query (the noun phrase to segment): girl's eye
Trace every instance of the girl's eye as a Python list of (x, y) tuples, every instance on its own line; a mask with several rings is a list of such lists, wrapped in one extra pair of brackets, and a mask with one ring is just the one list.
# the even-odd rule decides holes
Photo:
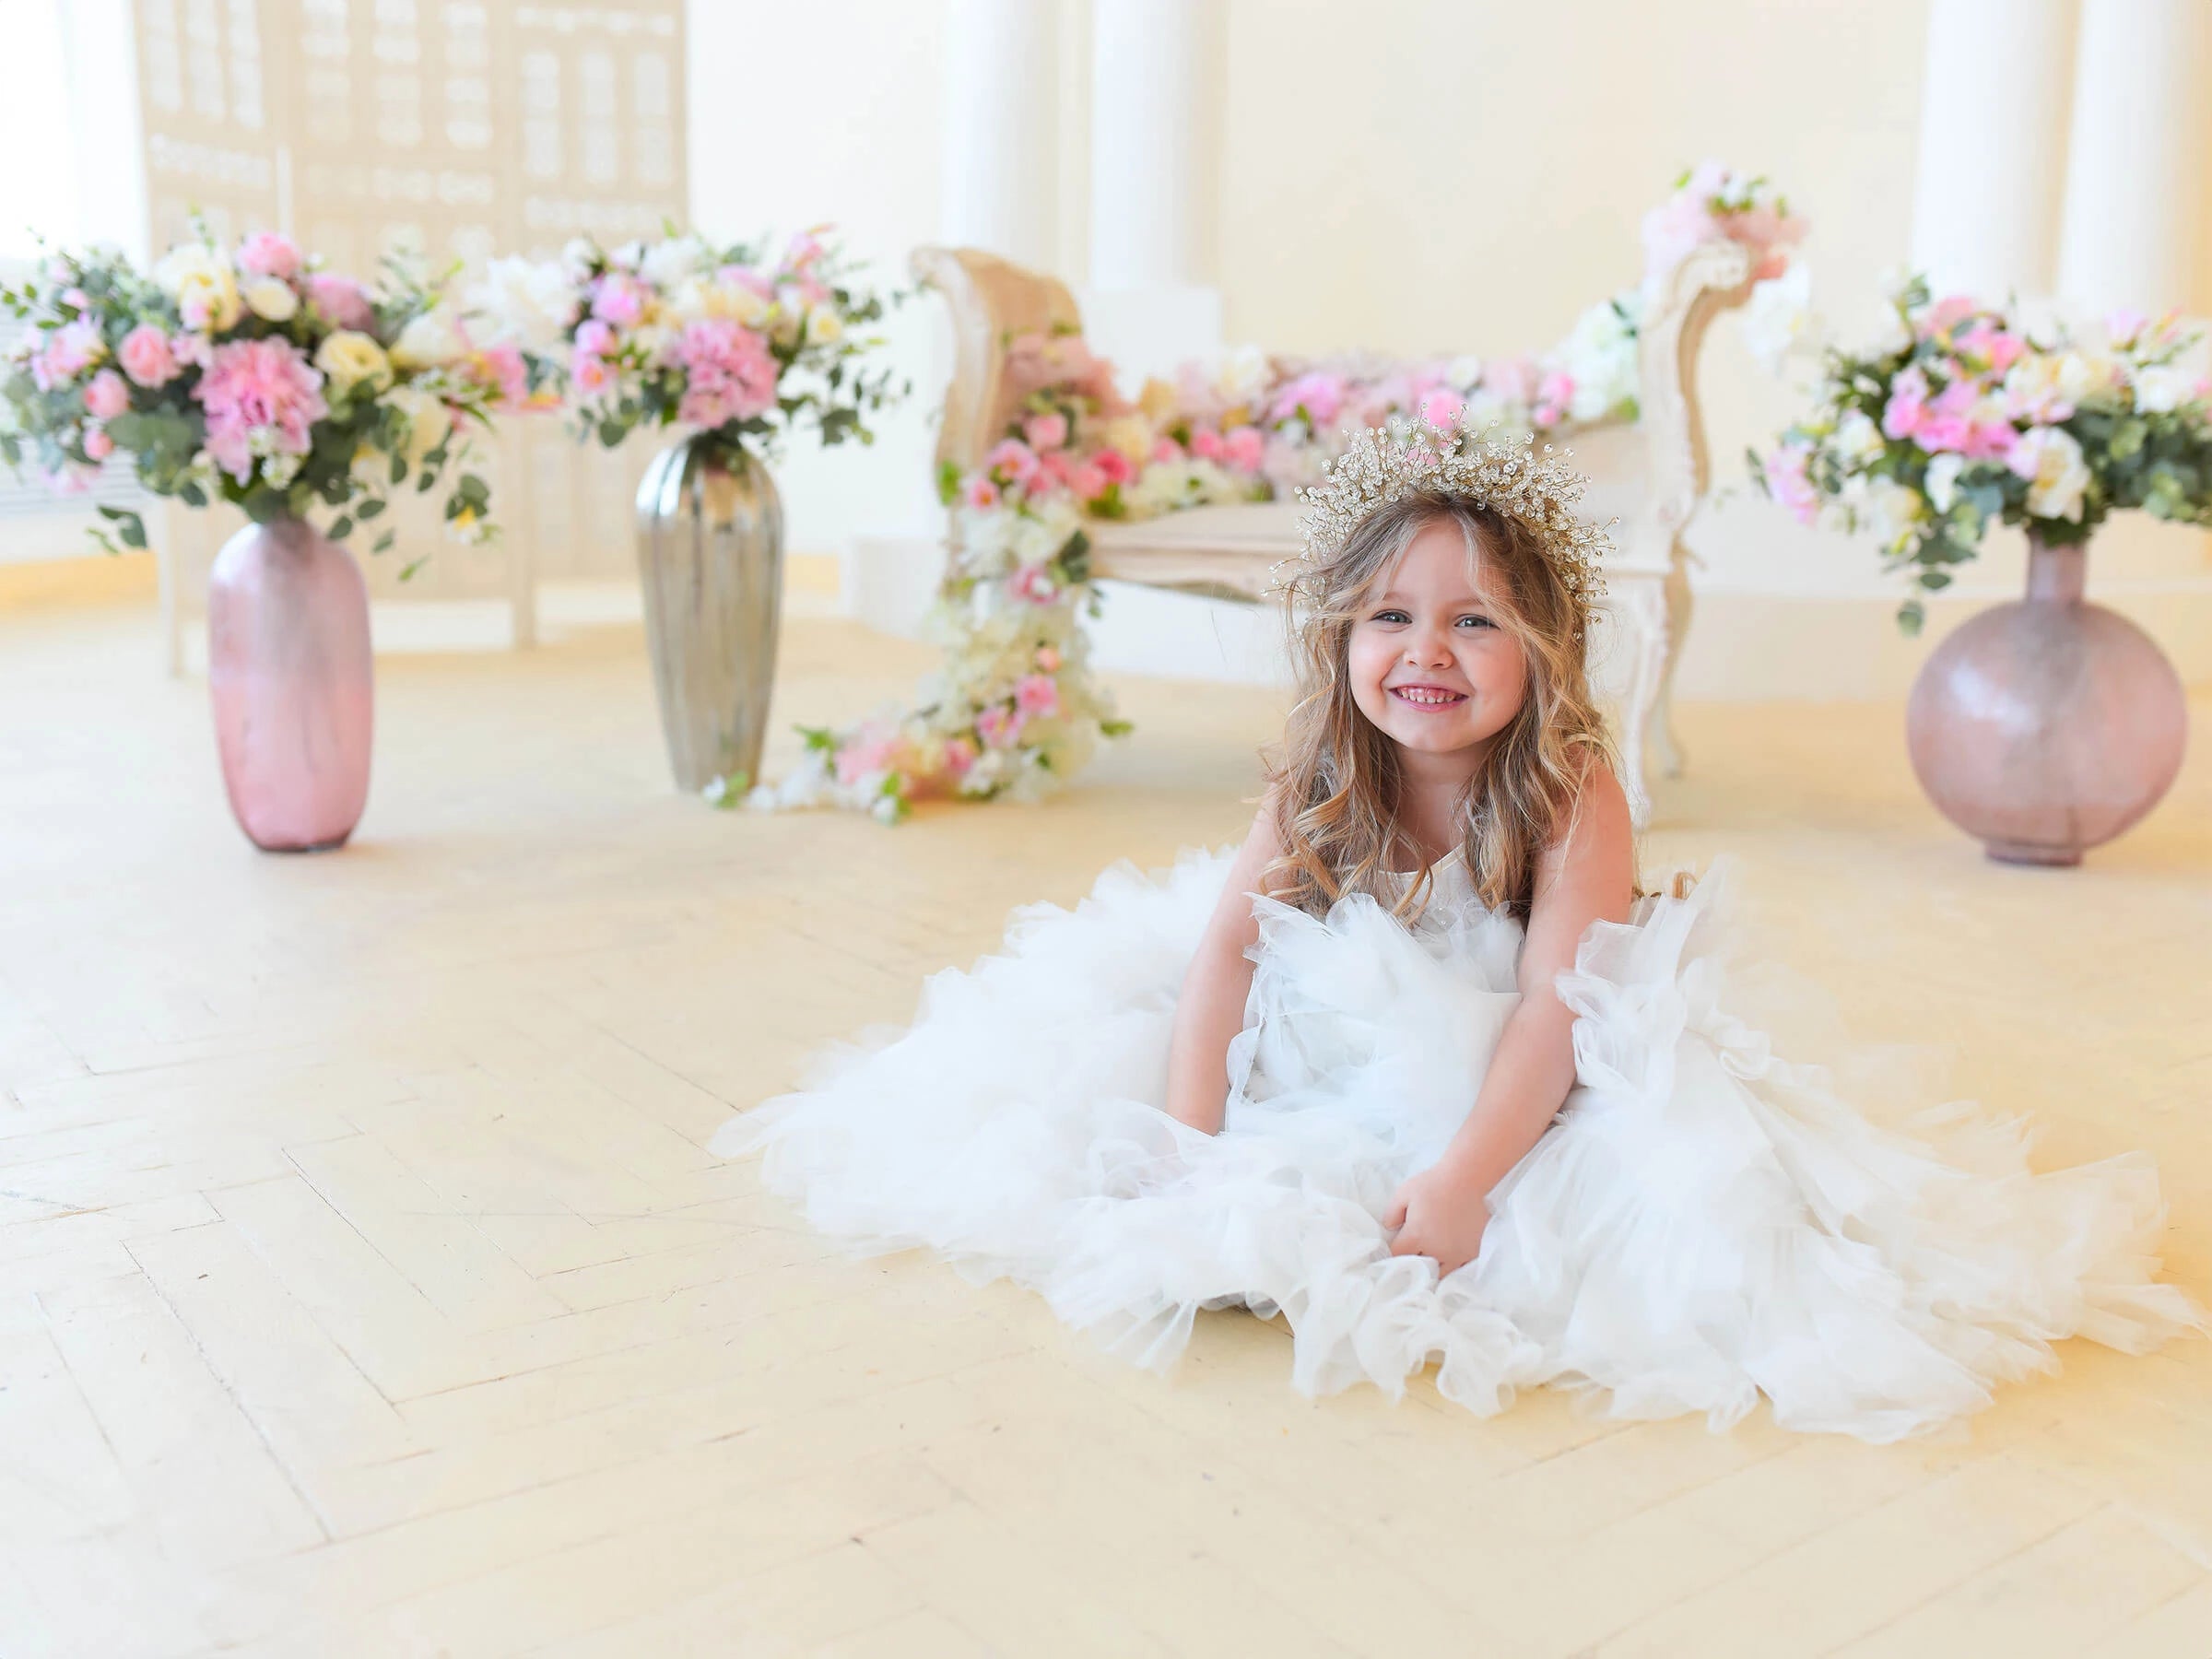
[(1379, 623), (1387, 623), (1405, 624), (1409, 623), (1410, 618), (1406, 613), (1396, 609), (1385, 609), (1377, 613), (1373, 620)]
[(1464, 616), (1458, 619), (1460, 625), (1465, 626), (1470, 625), (1476, 628), (1488, 629), (1495, 628), (1496, 624), (1489, 618), (1477, 615)]

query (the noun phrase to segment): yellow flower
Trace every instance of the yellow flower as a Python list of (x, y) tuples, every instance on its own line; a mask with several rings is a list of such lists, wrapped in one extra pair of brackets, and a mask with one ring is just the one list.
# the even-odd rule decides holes
[(375, 340), (361, 332), (341, 330), (327, 336), (316, 352), (313, 362), (339, 391), (365, 382), (379, 393), (392, 385), (393, 374), (389, 359)]
[(1156, 423), (1164, 420), (1174, 411), (1178, 400), (1175, 389), (1170, 382), (1153, 376), (1146, 381), (1137, 399), (1138, 406), (1146, 417)]

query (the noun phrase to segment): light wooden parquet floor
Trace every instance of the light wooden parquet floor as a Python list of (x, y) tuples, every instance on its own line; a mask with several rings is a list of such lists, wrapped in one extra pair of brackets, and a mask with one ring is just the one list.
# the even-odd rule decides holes
[[(0, 614), (0, 1653), (1106, 1655), (2050, 1655), (2197, 1659), (2212, 1653), (2212, 1342), (2134, 1360), (2071, 1344), (2061, 1376), (2015, 1390), (1957, 1438), (1882, 1450), (1745, 1426), (1595, 1424), (1548, 1394), (1478, 1422), (1418, 1385), (1395, 1406), (1367, 1392), (1311, 1405), (1288, 1388), (1284, 1334), (1240, 1314), (1209, 1317), (1173, 1380), (1126, 1372), (1065, 1335), (1030, 1298), (910, 1259), (846, 1263), (703, 1144), (725, 1116), (779, 1089), (817, 1042), (909, 1012), (922, 974), (983, 951), (1016, 902), (1076, 899), (1100, 865), (1237, 833), (1276, 700), (1265, 692), (1131, 683), (1138, 735), (1047, 806), (940, 811), (894, 832), (852, 818), (716, 815), (666, 789), (639, 639), (618, 628), (520, 656), (392, 659), (382, 665), (377, 782), (358, 844), (335, 857), (256, 856), (227, 821), (200, 686), (163, 680), (142, 610)], [(2147, 1147), (2167, 1175), (2172, 1277), (2212, 1295), (2212, 760), (2203, 750), (2155, 819), (2073, 875), (1989, 867), (1919, 802), (1892, 709), (1690, 710), (1693, 775), (1666, 794), (1651, 863), (1739, 851), (1782, 949), (1829, 982), (1860, 1030), (1952, 1046), (1959, 1090), (2040, 1115), (2053, 1162)], [(789, 627), (781, 714), (831, 719), (896, 695), (926, 656), (804, 614)]]

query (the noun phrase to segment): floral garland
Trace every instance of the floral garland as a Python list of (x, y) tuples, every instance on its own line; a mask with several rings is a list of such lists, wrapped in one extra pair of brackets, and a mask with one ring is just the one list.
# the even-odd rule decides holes
[(1991, 520), (2027, 526), (2047, 545), (2082, 544), (2112, 511), (2136, 507), (2166, 520), (2212, 524), (2212, 382), (2204, 372), (2203, 336), (2171, 314), (2157, 322), (2124, 312), (2088, 327), (1954, 296), (1933, 301), (1924, 279), (1910, 278), (1893, 292), (1888, 335), (1862, 352), (1831, 351), (1815, 394), (1816, 409), (1765, 455), (1748, 454), (1754, 476), (1768, 495), (1804, 524), (1878, 533), (1889, 569), (1912, 569), (1916, 592), (1900, 606), (1900, 624), (1915, 633), (1925, 620), (1922, 595), (1947, 588), (1957, 567), (1975, 558)]
[[(882, 712), (844, 730), (802, 728), (808, 749), (794, 774), (742, 796), (758, 807), (848, 806), (895, 823), (925, 798), (1034, 798), (1066, 780), (1088, 759), (1097, 741), (1129, 730), (1089, 672), (1081, 617), (1099, 614), (1100, 594), (1090, 577), (1088, 522), (1137, 519), (1208, 504), (1279, 499), (1319, 479), (1347, 432), (1406, 418), (1518, 432), (1567, 430), (1636, 418), (1638, 328), (1650, 282), (1701, 241), (1724, 238), (1751, 246), (1762, 282), (1782, 276), (1806, 228), (1766, 184), (1709, 163), (1682, 175), (1672, 196), (1643, 221), (1648, 282), (1589, 309), (1557, 347), (1536, 358), (1300, 360), (1239, 350), (1214, 372), (1188, 366), (1171, 382), (1149, 382), (1134, 403), (1116, 391), (1112, 370), (1073, 331), (1013, 340), (1003, 369), (1014, 414), (1001, 440), (970, 473), (949, 468), (938, 482), (949, 516), (947, 571), (929, 629), (947, 654), (909, 711)], [(729, 804), (742, 792), (716, 784), (709, 797)]]
[[(330, 512), (327, 533), (339, 541), (386, 512), (391, 494), (408, 483), (429, 491), (466, 456), (470, 427), (488, 427), (493, 411), (529, 406), (532, 377), (519, 351), (470, 341), (439, 288), (394, 265), (376, 288), (323, 269), (286, 237), (264, 231), (226, 248), (203, 232), (142, 274), (118, 253), (56, 253), (19, 288), (0, 288), (0, 303), (32, 324), (32, 338), (9, 363), (0, 391), (10, 418), (0, 433), (0, 455), (18, 469), (33, 464), (57, 489), (81, 492), (109, 455), (129, 453), (142, 488), (199, 508), (219, 498), (259, 522)], [(477, 540), (490, 534), (488, 487), (479, 476), (461, 470), (447, 492), (443, 517), (456, 535)], [(104, 505), (94, 538), (111, 550), (147, 546), (138, 513)]]

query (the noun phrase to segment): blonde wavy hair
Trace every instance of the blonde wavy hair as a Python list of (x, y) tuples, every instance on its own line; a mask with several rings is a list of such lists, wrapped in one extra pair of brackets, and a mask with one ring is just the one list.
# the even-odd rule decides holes
[[(1526, 918), (1541, 854), (1570, 835), (1591, 767), (1612, 764), (1611, 746), (1587, 682), (1587, 611), (1535, 532), (1514, 520), (1442, 488), (1424, 488), (1399, 495), (1362, 520), (1334, 554), (1305, 565), (1288, 582), (1287, 612), (1300, 694), (1279, 746), (1266, 753), (1267, 794), (1281, 852), (1263, 875), (1265, 891), (1316, 916), (1349, 892), (1390, 898), (1383, 873), (1424, 865), (1424, 855), (1398, 825), (1401, 766), (1396, 747), (1356, 706), (1348, 671), (1348, 641), (1368, 596), (1425, 528), (1453, 524), (1465, 539), (1470, 562), (1489, 573), (1501, 613), (1494, 618), (1522, 644), (1528, 665), (1527, 696), (1456, 805), (1466, 867), (1485, 905)], [(1429, 900), (1427, 871), (1392, 903), (1400, 917), (1417, 916)]]

